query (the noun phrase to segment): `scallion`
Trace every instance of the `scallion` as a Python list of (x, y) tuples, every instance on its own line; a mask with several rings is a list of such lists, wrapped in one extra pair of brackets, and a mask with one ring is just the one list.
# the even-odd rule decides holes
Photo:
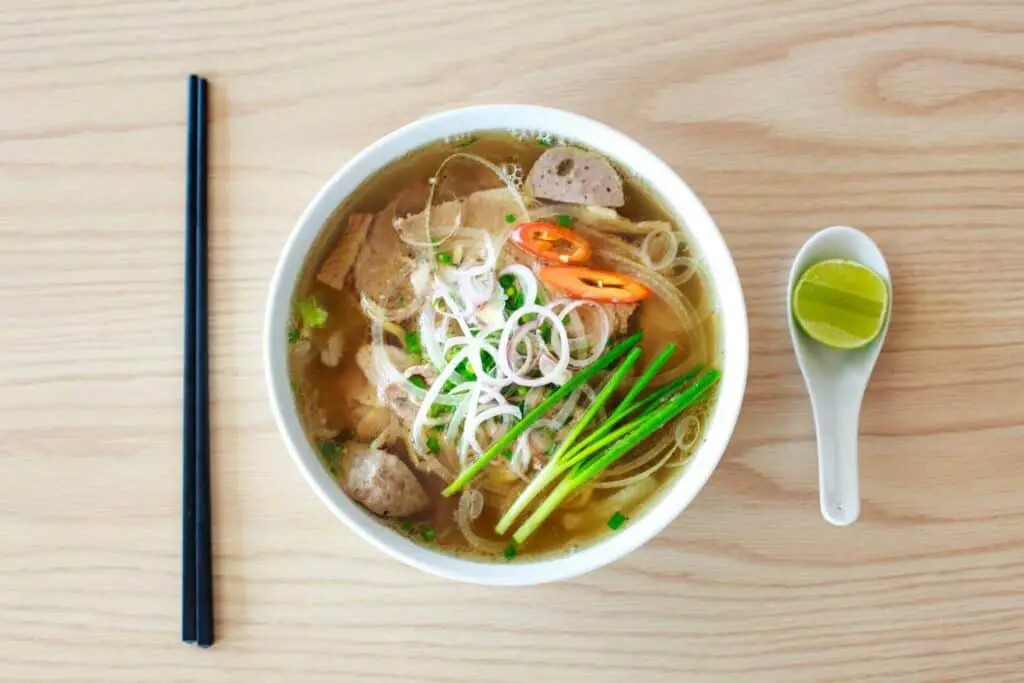
[(406, 332), (403, 339), (406, 349), (410, 354), (419, 355), (422, 353), (422, 348), (418, 332)]
[(310, 328), (321, 328), (326, 322), (328, 315), (327, 311), (321, 307), (314, 296), (311, 295), (295, 301), (295, 306), (304, 326)]
[(598, 475), (641, 442), (689, 407), (714, 385), (720, 377), (718, 369), (710, 369), (698, 378), (692, 385), (653, 410), (634, 420), (626, 426), (629, 431), (607, 448), (603, 448), (592, 457), (574, 461), (574, 466), (556, 486), (549, 495), (513, 535), (515, 542), (521, 544), (575, 491)]
[(613, 530), (617, 530), (626, 520), (626, 518), (620, 511), (616, 511), (611, 517), (608, 521), (607, 526)]
[(642, 352), (640, 348), (632, 348), (622, 363), (606, 381), (600, 391), (560, 444), (545, 466), (534, 477), (501, 518), (496, 527), (497, 533), (504, 534), (537, 495), (549, 487), (552, 482), (569, 468), (572, 463), (565, 457), (580, 436), (638, 360)]
[(571, 227), (573, 223), (573, 218), (568, 215), (557, 215), (557, 224), (562, 227)]
[(437, 254), (437, 258), (438, 262), (442, 264), (449, 265), (453, 263), (453, 257), (451, 253), (447, 252), (441, 252)]
[(439, 439), (435, 436), (429, 436), (426, 443), (428, 450), (435, 454), (439, 453), (441, 449)]
[(442, 491), (444, 496), (449, 497), (459, 491), (487, 466), (490, 461), (509, 446), (535, 422), (546, 414), (550, 409), (584, 383), (626, 354), (642, 339), (642, 332), (637, 332), (611, 348), (594, 362), (580, 371), (527, 414), (501, 437), (483, 454), (477, 459), (454, 481)]

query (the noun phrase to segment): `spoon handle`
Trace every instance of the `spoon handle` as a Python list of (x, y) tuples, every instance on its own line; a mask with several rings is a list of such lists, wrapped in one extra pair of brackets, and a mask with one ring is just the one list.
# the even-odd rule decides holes
[(840, 409), (838, 405), (822, 411), (816, 416), (819, 465), (819, 486), (821, 514), (829, 522), (838, 526), (847, 526), (858, 519), (860, 508), (858, 474), (858, 439), (859, 405), (852, 409), (847, 405)]

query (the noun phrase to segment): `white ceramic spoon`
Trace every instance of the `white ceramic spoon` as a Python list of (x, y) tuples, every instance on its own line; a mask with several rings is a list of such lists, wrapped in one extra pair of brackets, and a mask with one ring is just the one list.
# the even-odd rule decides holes
[[(833, 524), (843, 526), (853, 523), (859, 517), (860, 505), (858, 475), (858, 434), (859, 416), (863, 395), (887, 333), (892, 312), (892, 288), (889, 270), (880, 250), (867, 235), (851, 227), (837, 226), (824, 229), (810, 238), (797, 254), (790, 272), (787, 290), (787, 312), (790, 334), (811, 401), (817, 436), (821, 516)], [(878, 338), (866, 347), (854, 350), (839, 350), (830, 348), (808, 337), (794, 320), (792, 309), (792, 292), (800, 275), (809, 267), (819, 261), (837, 258), (859, 262), (878, 273), (888, 284), (890, 305), (882, 331)]]

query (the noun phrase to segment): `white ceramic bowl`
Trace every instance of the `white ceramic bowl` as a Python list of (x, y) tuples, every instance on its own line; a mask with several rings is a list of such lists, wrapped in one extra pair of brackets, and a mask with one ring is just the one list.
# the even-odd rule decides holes
[[(420, 119), (378, 140), (342, 167), (319, 192), (300, 217), (287, 242), (271, 284), (264, 331), (265, 370), (273, 410), (291, 456), (316, 493), (353, 531), (392, 557), (430, 573), (452, 579), (489, 585), (529, 585), (579, 576), (627, 555), (657, 534), (685, 508), (705, 484), (721, 458), (739, 416), (748, 370), (748, 331), (745, 305), (737, 272), (723, 238), (699, 199), (668, 165), (632, 139), (596, 121), (561, 110), (521, 105), (491, 105), (452, 110)], [(546, 131), (556, 137), (577, 142), (607, 155), (646, 181), (671, 212), (682, 219), (705, 262), (716, 298), (720, 321), (722, 376), (718, 399), (707, 426), (704, 441), (683, 472), (621, 530), (575, 552), (545, 559), (487, 563), (457, 558), (414, 543), (380, 523), (373, 516), (347, 498), (320, 464), (302, 429), (288, 381), (286, 331), (293, 291), (307, 253), (332, 214), (360, 184), (380, 169), (413, 150), (448, 136), (490, 130)]]

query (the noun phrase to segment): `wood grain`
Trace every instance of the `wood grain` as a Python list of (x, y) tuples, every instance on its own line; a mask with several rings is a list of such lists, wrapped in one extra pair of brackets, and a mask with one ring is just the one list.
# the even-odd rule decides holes
[[(1024, 6), (1020, 2), (743, 0), (628, 2), (447, 0), (194, 2), (7, 0), (0, 7), (0, 554), (0, 681), (513, 681), (870, 682), (1024, 681), (1024, 397)], [(734, 252), (749, 304), (752, 346), (750, 383), (741, 422), (721, 467), (691, 508), (657, 539), (627, 559), (581, 580), (533, 589), (495, 590), (444, 583), (387, 560), (351, 534), (315, 499), (286, 456), (269, 412), (260, 363), (260, 329), (269, 276), (293, 222), (325, 179), (357, 150), (410, 118), (456, 105), (501, 101), (565, 107), (604, 120), (658, 151), (701, 194)], [(785, 331), (783, 290), (790, 258), (812, 230), (847, 223), (870, 232), (886, 253), (896, 281), (894, 324), (862, 413), (862, 521), (847, 530), (831, 529), (818, 516), (811, 414)], [(218, 646), (205, 653), (178, 644), (181, 312), (185, 73), (199, 71), (212, 78), (212, 338)]]

